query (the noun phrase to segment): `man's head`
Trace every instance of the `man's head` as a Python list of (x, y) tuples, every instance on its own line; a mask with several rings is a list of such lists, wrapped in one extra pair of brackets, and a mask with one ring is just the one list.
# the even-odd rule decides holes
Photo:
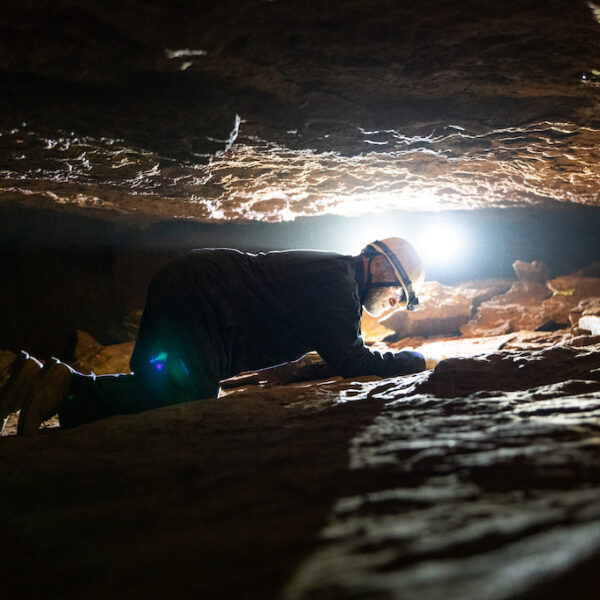
[(376, 241), (366, 246), (361, 253), (365, 262), (366, 274), (365, 289), (361, 300), (365, 309), (374, 316), (378, 316), (387, 310), (404, 306), (409, 310), (413, 310), (418, 303), (416, 292), (424, 279), (424, 270), (421, 258), (411, 244), (403, 238), (388, 238), (381, 241)]

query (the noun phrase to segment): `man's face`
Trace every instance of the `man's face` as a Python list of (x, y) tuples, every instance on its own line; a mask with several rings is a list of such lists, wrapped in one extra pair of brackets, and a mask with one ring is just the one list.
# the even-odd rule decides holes
[(379, 316), (383, 313), (399, 306), (399, 298), (402, 294), (402, 288), (382, 287), (380, 288), (371, 288), (367, 294), (363, 304), (366, 311), (371, 315), (375, 317)]

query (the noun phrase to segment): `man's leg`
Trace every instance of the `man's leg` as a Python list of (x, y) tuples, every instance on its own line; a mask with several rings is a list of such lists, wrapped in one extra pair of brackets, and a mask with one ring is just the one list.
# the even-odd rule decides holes
[(126, 374), (91, 376), (74, 373), (63, 403), (58, 412), (61, 426), (66, 428), (121, 414), (133, 414), (160, 407), (207, 398), (216, 397), (219, 391), (218, 382), (207, 382), (203, 388), (192, 391), (179, 386), (172, 382), (146, 378), (135, 374)]
[(219, 389), (218, 381), (203, 378), (198, 386), (198, 378), (194, 378), (192, 388), (179, 373), (167, 368), (159, 370), (150, 369), (140, 374), (136, 373), (109, 375), (82, 375), (63, 363), (56, 362), (47, 368), (47, 372), (42, 375), (35, 391), (22, 408), (19, 423), (19, 435), (34, 435), (40, 424), (58, 412), (61, 426), (67, 428), (116, 415), (137, 413), (154, 408), (217, 396)]

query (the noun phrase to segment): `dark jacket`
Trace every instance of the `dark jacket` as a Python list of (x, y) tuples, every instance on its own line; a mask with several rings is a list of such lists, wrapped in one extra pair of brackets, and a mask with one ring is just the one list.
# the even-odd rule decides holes
[(165, 349), (171, 358), (176, 357), (186, 373), (203, 372), (203, 377), (221, 380), (245, 371), (258, 370), (298, 359), (313, 349), (343, 377), (374, 375), (386, 377), (422, 371), (426, 363), (419, 353), (408, 351), (382, 354), (368, 349), (360, 336), (361, 305), (360, 300), (364, 285), (362, 258), (315, 251), (291, 251), (250, 254), (228, 249), (201, 249), (182, 256), (162, 269), (153, 279), (131, 363), (132, 370), (139, 371)]

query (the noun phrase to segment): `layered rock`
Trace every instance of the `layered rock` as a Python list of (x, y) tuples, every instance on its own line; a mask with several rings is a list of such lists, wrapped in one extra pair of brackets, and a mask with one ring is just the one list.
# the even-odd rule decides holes
[[(540, 329), (550, 330), (560, 328), (579, 327), (579, 318), (584, 318), (583, 330), (593, 332), (597, 331), (596, 317), (598, 312), (594, 298), (600, 297), (600, 277), (591, 276), (597, 272), (593, 266), (570, 275), (547, 280), (549, 269), (538, 260), (531, 263), (518, 260), (512, 265), (519, 280), (511, 284), (510, 280), (493, 280), (462, 283), (453, 287), (431, 281), (424, 284), (420, 293), (421, 302), (417, 311), (411, 312), (401, 310), (385, 315), (379, 319), (379, 324), (395, 332), (395, 336), (387, 336), (388, 342), (405, 338), (424, 338), (435, 336), (461, 335), (467, 337), (496, 336), (525, 330), (534, 331)], [(366, 330), (375, 342), (383, 339), (384, 330), (379, 330), (371, 318), (367, 323)]]
[(458, 334), (462, 326), (466, 324), (480, 304), (490, 298), (508, 289), (510, 283), (506, 280), (492, 280), (466, 283), (455, 286), (446, 286), (434, 281), (424, 283), (419, 293), (420, 302), (417, 310), (411, 312), (403, 310), (396, 311), (380, 320), (382, 325), (396, 332), (398, 338), (403, 337), (425, 337), (435, 335), (449, 335)]
[(85, 332), (77, 330), (70, 341), (71, 351), (65, 358), (74, 368), (81, 372), (88, 373), (93, 372), (98, 375), (116, 373), (130, 373), (129, 360), (133, 351), (134, 342), (103, 346), (90, 335)]
[(600, 336), (600, 297), (594, 297), (588, 298), (580, 302), (576, 309), (571, 311), (570, 318), (574, 326), (583, 331), (588, 332), (595, 336)]
[(598, 77), (589, 58), (600, 51), (597, 21), (586, 2), (554, 0), (549, 11), (544, 0), (512, 0), (508, 11), (474, 0), (451, 3), (325, 3), (315, 0), (288, 0), (283, 8), (277, 2), (166, 3), (129, 0), (126, 10), (115, 11), (112, 4), (73, 0), (63, 3), (31, 0), (0, 4), (3, 87), (0, 97), (0, 130), (4, 148), (0, 196), (6, 202), (96, 211), (205, 220), (281, 220), (327, 212), (349, 215), (400, 207), (406, 210), (458, 209), (557, 202), (597, 205), (600, 189), (596, 169), (600, 133), (596, 122)]
[(567, 276), (556, 278), (547, 282), (547, 286), (553, 293), (552, 297), (544, 301), (543, 306), (543, 310), (547, 319), (565, 325), (571, 324), (570, 316), (571, 312), (576, 309), (581, 301), (591, 297), (600, 297), (600, 278), (596, 277), (587, 277), (576, 274)]
[(518, 260), (513, 263), (513, 267), (518, 279), (506, 293), (493, 298), (483, 303), (478, 307), (477, 314), (466, 324), (461, 327), (461, 333), (465, 336), (471, 336), (500, 335), (521, 330), (535, 330), (544, 325), (548, 320), (540, 309), (540, 305), (550, 294), (546, 284), (549, 271), (543, 263), (536, 261), (530, 263)]
[(551, 294), (546, 285), (535, 282), (525, 282), (517, 281), (511, 287), (509, 291), (486, 302), (480, 306), (476, 315), (471, 321), (460, 328), (462, 335), (467, 336), (500, 335), (521, 330), (535, 330), (544, 325), (548, 320), (541, 308), (543, 301), (548, 298)]

